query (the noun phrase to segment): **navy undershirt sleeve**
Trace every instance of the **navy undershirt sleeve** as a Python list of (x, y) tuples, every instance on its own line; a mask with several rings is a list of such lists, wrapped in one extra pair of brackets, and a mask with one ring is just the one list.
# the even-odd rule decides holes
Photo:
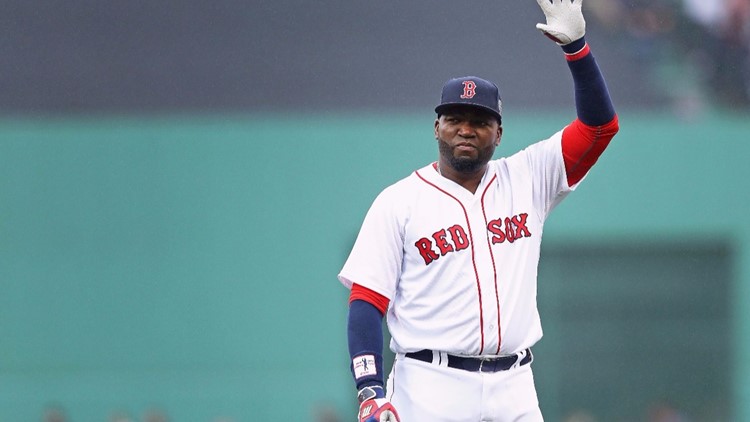
[[(383, 335), (382, 322), (383, 316), (375, 306), (363, 300), (353, 300), (350, 305), (347, 324), (349, 352), (353, 361), (358, 356), (370, 354), (375, 356), (376, 375), (368, 375), (355, 380), (358, 389), (368, 386), (378, 385), (382, 386), (384, 385), (382, 352), (383, 348)], [(353, 365), (352, 372), (354, 376)]]
[[(599, 126), (610, 122), (615, 116), (615, 111), (605, 81), (593, 55), (590, 51), (586, 56), (577, 60), (567, 62), (573, 78), (575, 90), (575, 100), (578, 119), (588, 126)], [(572, 54), (579, 52), (586, 46), (586, 39), (582, 38), (562, 47), (565, 53)]]

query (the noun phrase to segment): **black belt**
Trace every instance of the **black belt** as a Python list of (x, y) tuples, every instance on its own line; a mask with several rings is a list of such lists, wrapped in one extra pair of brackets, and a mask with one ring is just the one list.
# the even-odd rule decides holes
[[(526, 365), (533, 360), (533, 356), (529, 347), (522, 352), (515, 355), (496, 357), (478, 358), (480, 357), (465, 357), (447, 354), (447, 366), (452, 368), (465, 370), (473, 372), (495, 372), (508, 370), (514, 366), (519, 358), (522, 358), (518, 366)], [(433, 351), (425, 349), (417, 352), (406, 353), (404, 356), (429, 363), (433, 363)]]

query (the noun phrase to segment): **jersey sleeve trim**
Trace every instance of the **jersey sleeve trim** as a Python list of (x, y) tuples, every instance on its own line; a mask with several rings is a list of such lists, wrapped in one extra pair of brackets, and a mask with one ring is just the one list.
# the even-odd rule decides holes
[(349, 300), (350, 305), (354, 300), (361, 300), (371, 304), (379, 310), (382, 315), (386, 313), (390, 300), (384, 296), (374, 291), (355, 283), (354, 283), (351, 290)]
[(618, 119), (616, 115), (611, 121), (601, 126), (590, 126), (585, 124), (578, 119), (575, 120), (563, 130), (562, 141), (562, 152), (569, 186), (573, 186), (580, 182), (597, 161), (619, 129)]

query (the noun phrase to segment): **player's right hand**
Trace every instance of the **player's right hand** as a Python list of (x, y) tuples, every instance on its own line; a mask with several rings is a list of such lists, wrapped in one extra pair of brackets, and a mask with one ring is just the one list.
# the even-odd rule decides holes
[(542, 33), (560, 45), (566, 45), (583, 37), (585, 33), (585, 20), (582, 13), (582, 0), (537, 0), (546, 18), (546, 24), (539, 23), (536, 26)]
[(384, 393), (382, 387), (377, 386), (375, 387), (366, 387), (359, 391), (358, 398), (361, 402), (358, 414), (358, 422), (400, 422), (398, 414), (395, 408), (389, 401), (384, 398)]
[(397, 411), (390, 402), (385, 399), (371, 399), (363, 402), (360, 406), (358, 418), (358, 422), (400, 422)]

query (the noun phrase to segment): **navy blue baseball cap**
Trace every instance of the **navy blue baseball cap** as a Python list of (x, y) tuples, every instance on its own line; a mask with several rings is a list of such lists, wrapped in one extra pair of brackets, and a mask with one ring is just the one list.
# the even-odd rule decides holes
[(435, 108), (435, 112), (439, 115), (443, 114), (444, 110), (453, 106), (462, 105), (471, 106), (483, 109), (490, 112), (501, 122), (502, 120), (502, 103), (498, 87), (494, 83), (478, 77), (471, 76), (457, 78), (451, 79), (445, 83), (442, 89), (441, 101), (439, 105)]

